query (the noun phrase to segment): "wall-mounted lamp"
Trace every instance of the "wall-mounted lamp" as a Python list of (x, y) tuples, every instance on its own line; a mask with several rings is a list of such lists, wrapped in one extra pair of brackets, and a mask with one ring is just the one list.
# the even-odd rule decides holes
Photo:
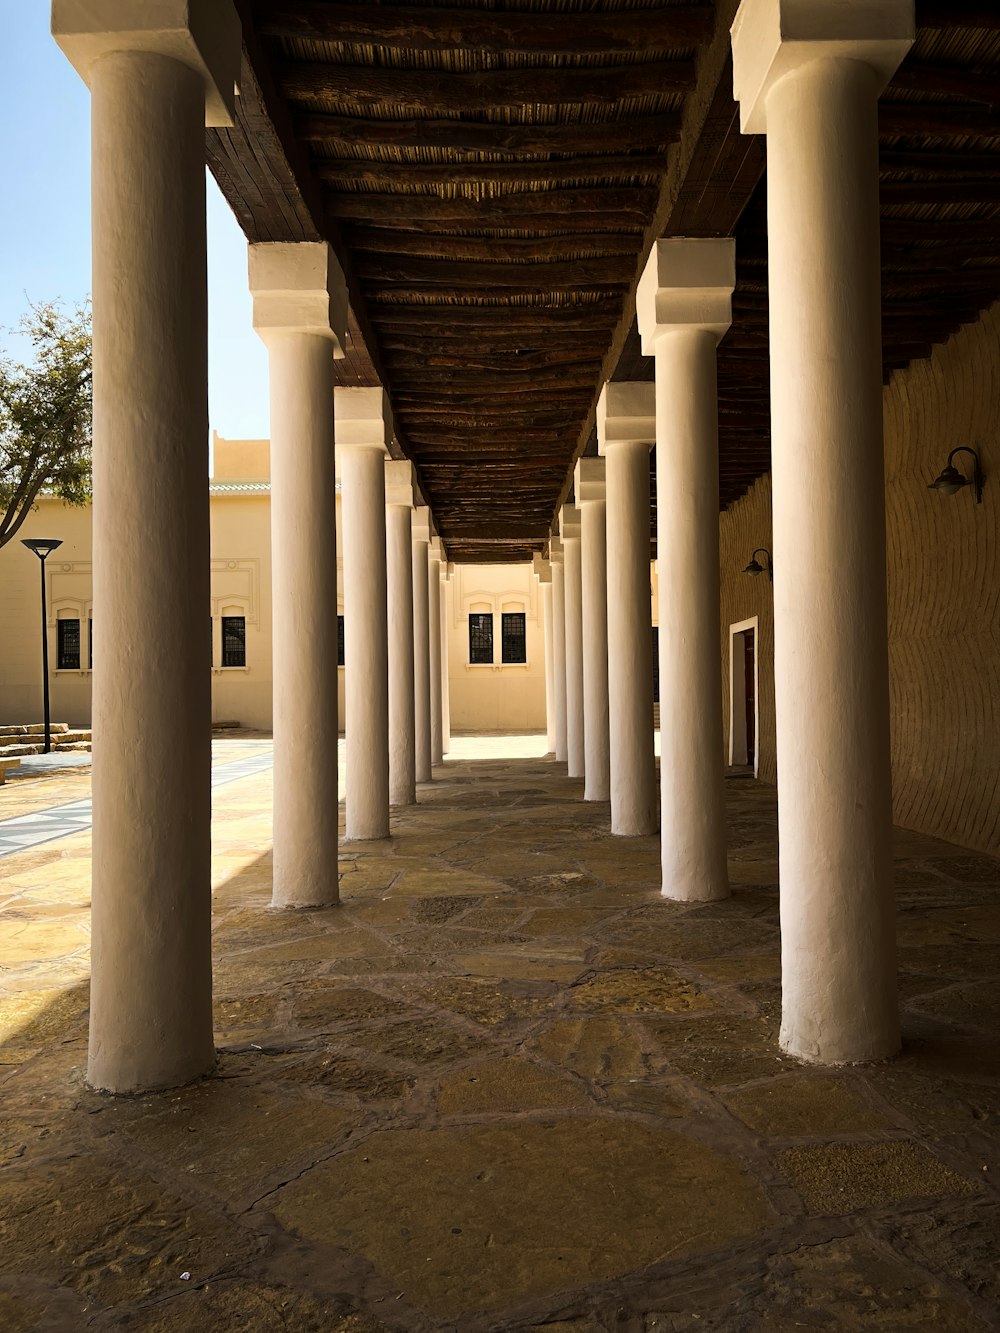
[[(976, 502), (981, 504), (984, 479), (978, 452), (970, 447), (961, 446), (954, 449), (949, 453), (946, 467), (928, 487), (947, 495), (953, 495), (966, 486), (971, 485), (975, 488)], [(973, 459), (973, 474), (971, 478), (964, 475), (955, 467), (952, 461), (958, 453), (969, 453)]]
[[(773, 583), (773, 563), (770, 551), (766, 548), (757, 548), (752, 553), (751, 560), (744, 569), (744, 573), (757, 576), (766, 571), (771, 582)], [(758, 554), (766, 557), (766, 564), (762, 565), (757, 559)]]

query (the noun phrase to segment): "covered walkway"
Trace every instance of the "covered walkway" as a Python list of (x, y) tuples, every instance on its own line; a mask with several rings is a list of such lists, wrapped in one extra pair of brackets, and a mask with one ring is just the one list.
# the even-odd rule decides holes
[[(779, 1000), (775, 791), (733, 775), (726, 783), (731, 899), (688, 906), (661, 897), (659, 839), (611, 837), (606, 805), (580, 801), (582, 783), (565, 778), (538, 738), (459, 739), (416, 806), (393, 812), (392, 840), (341, 848), (341, 907), (317, 912), (270, 912), (271, 772), (262, 768), (213, 791), (215, 1016), (221, 1062), (217, 1076), (167, 1094), (111, 1099), (85, 1087), (90, 832), (84, 830), (4, 858), (2, 1002), (3, 1192), (0, 1208), (0, 1325), (10, 1328), (429, 1330), (742, 1330), (841, 1327), (971, 1330), (996, 1326), (1000, 1067), (993, 1026), (1000, 967), (1000, 865), (994, 860), (907, 832), (895, 837), (904, 1052), (893, 1064), (820, 1071), (780, 1054), (776, 1040)], [(11, 783), (0, 792), (0, 817), (87, 797), (87, 774)]]

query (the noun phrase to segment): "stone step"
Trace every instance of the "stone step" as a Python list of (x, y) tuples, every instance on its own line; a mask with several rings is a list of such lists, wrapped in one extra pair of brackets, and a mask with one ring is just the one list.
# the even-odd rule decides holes
[(20, 744), (0, 745), (0, 759), (18, 758), (25, 755), (31, 755), (43, 752), (43, 744), (36, 744), (24, 743)]
[(66, 731), (59, 734), (53, 733), (53, 740), (58, 739), (59, 745), (68, 744), (86, 743), (89, 747), (92, 739), (92, 732), (88, 729), (67, 729)]
[[(44, 735), (44, 722), (34, 724), (10, 724), (0, 725), (0, 745), (3, 737), (17, 737), (31, 735)], [(50, 731), (53, 735), (57, 733), (67, 733), (70, 729), (68, 724), (62, 721), (50, 724)]]
[(61, 752), (91, 752), (91, 741), (87, 741), (63, 742), (54, 743), (52, 748), (56, 751)]

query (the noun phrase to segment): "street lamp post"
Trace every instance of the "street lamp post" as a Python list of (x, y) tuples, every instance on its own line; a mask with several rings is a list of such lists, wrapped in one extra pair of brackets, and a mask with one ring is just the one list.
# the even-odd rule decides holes
[(62, 540), (48, 539), (22, 539), (22, 544), (32, 550), (40, 559), (41, 585), (43, 691), (44, 723), (44, 753), (49, 754), (51, 749), (50, 712), (46, 591), (45, 578), (45, 559), (62, 544)]

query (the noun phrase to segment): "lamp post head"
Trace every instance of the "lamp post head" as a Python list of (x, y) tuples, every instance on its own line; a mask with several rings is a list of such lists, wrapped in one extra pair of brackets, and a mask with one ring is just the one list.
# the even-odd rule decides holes
[(62, 539), (42, 539), (21, 539), (23, 545), (30, 549), (43, 561), (50, 554), (62, 544)]

